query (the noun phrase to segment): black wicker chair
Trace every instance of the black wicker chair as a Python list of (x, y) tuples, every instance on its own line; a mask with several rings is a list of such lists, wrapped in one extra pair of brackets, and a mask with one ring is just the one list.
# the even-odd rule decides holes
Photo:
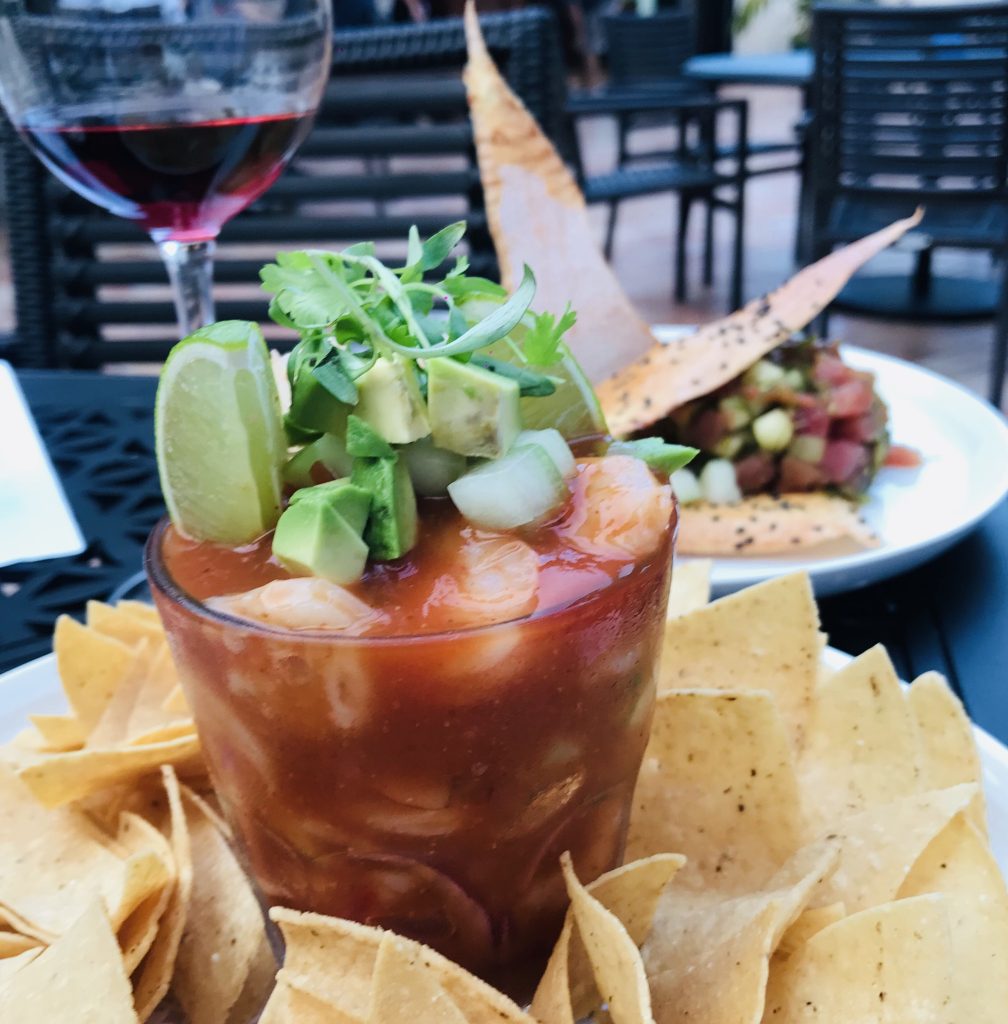
[[(287, 171), (256, 205), (227, 224), (219, 240), (215, 293), (219, 317), (263, 319), (266, 305), (256, 285), (258, 267), (278, 249), (306, 244), (334, 246), (372, 237), (395, 253), (413, 222), (426, 234), (461, 216), (469, 220), (470, 257), (477, 271), (493, 274), (496, 266), (482, 206), (482, 196), (460, 70), (466, 58), (461, 20), (452, 19), (417, 25), (348, 30), (335, 34), (332, 77), (313, 130)], [(41, 166), (0, 116), (0, 147), (4, 161), (9, 235), (15, 290), (17, 332), (7, 354), (21, 366), (98, 367), (109, 363), (161, 361), (176, 338), (175, 317), (165, 274), (153, 247), (135, 224), (110, 216), (70, 192)], [(481, 19), (488, 46), (513, 87), (549, 133), (564, 138), (563, 83), (556, 32), (549, 12), (535, 8)]]
[[(854, 312), (907, 319), (962, 318), (967, 310), (941, 310), (931, 271), (931, 252), (939, 247), (988, 251), (1001, 264), (996, 302), (972, 312), (996, 318), (989, 386), (990, 401), (1000, 405), (1008, 351), (1008, 5), (988, 3), (914, 9), (831, 5), (814, 8), (815, 75), (810, 150), (811, 224), (806, 226), (814, 257), (822, 256), (836, 244), (864, 235), (923, 205), (925, 218), (911, 241), (917, 252), (916, 270), (902, 279), (860, 276), (839, 296), (836, 306)], [(951, 286), (961, 294), (971, 290), (969, 280)]]
[[(580, 173), (587, 201), (607, 203), (608, 211), (604, 250), (611, 257), (620, 204), (625, 199), (673, 191), (679, 196), (677, 237), (675, 242), (674, 295), (679, 302), (686, 299), (685, 243), (690, 213), (697, 200), (706, 205), (703, 281), (709, 286), (713, 275), (713, 213), (716, 208), (728, 209), (736, 218), (737, 260), (733, 262), (729, 304), (739, 305), (742, 293), (741, 206), (746, 171), (745, 156), (749, 151), (744, 112), (739, 101), (720, 103), (703, 87), (681, 75), (682, 64), (693, 52), (695, 34), (691, 14), (680, 11), (663, 11), (649, 18), (622, 14), (605, 17), (602, 22), (609, 67), (609, 83), (601, 92), (578, 92), (569, 96), (567, 108), (573, 117), (608, 116), (615, 118), (618, 144), (615, 166), (611, 172), (590, 176)], [(635, 127), (667, 125), (675, 129), (674, 149), (630, 149), (630, 137)], [(733, 107), (739, 117), (731, 146), (718, 148), (715, 142), (720, 112)], [(728, 171), (718, 160), (730, 161)]]

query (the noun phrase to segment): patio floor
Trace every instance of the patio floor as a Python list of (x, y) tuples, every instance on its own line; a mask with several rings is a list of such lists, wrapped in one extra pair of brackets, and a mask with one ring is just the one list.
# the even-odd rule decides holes
[[(715, 254), (715, 281), (708, 290), (699, 283), (703, 211), (695, 211), (688, 242), (689, 300), (684, 306), (672, 302), (672, 249), (676, 199), (667, 195), (627, 201), (621, 208), (614, 255), (615, 269), (642, 315), (655, 323), (695, 323), (726, 314), (731, 225), (727, 218), (718, 217)], [(985, 394), (992, 328), (988, 322), (924, 325), (900, 324), (836, 315), (831, 319), (830, 334), (843, 341), (894, 354), (937, 370), (978, 392)], [(775, 287), (792, 273), (798, 183), (794, 173), (754, 178), (747, 190), (745, 294), (750, 297)], [(757, 140), (783, 138), (799, 115), (799, 98), (796, 89), (750, 88), (735, 92), (750, 99), (750, 139)], [(612, 167), (616, 142), (612, 123), (601, 118), (582, 124), (582, 145), (588, 170)], [(983, 255), (951, 253), (937, 256), (937, 271), (986, 278), (991, 272), (989, 260)], [(13, 325), (9, 261), (5, 243), (0, 238), (0, 334)], [(909, 256), (895, 251), (878, 257), (873, 269), (909, 266)], [(633, 139), (641, 144), (660, 148), (662, 128), (641, 129)], [(594, 210), (601, 239), (604, 211)]]

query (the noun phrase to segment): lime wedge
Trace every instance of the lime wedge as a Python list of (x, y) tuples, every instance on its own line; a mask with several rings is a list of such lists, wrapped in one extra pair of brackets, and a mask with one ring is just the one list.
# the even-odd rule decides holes
[(280, 513), (281, 468), (286, 454), (278, 394), (263, 336), (257, 323), (224, 320), (201, 329), (175, 345), (162, 368), (155, 404), (155, 443), (158, 469), (165, 502), (174, 527), (190, 538), (235, 545), (253, 540), (274, 526)]
[[(600, 403), (590, 382), (572, 354), (567, 350), (560, 362), (547, 368), (537, 368), (557, 381), (556, 389), (551, 395), (540, 397), (525, 397), (521, 399), (521, 412), (523, 425), (526, 429), (556, 428), (568, 440), (607, 433), (607, 427)], [(471, 324), (483, 318), (504, 300), (491, 295), (474, 295), (459, 303), (459, 309)], [(481, 349), (482, 353), (505, 362), (518, 363), (518, 358), (507, 338)], [(507, 337), (520, 346), (530, 324), (522, 322)]]

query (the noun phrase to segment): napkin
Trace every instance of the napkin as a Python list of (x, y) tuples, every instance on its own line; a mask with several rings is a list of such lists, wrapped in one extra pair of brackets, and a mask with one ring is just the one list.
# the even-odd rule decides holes
[(25, 561), (77, 554), (84, 550), (85, 544), (80, 530), (47, 454), (11, 366), (0, 359), (0, 566)]

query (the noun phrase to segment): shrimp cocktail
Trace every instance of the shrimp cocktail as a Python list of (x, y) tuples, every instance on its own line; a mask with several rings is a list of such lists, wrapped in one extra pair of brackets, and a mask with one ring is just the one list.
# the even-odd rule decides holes
[(338, 252), (287, 252), (261, 271), (273, 319), (301, 335), (282, 370), (255, 324), (227, 321), (203, 329), (174, 348), (161, 375), (156, 414), (159, 468), (170, 517), (151, 534), (147, 569), (217, 791), (242, 856), (265, 901), (381, 925), (425, 942), (519, 997), (528, 995), (558, 932), (567, 901), (557, 859), (567, 849), (585, 882), (620, 862), (634, 786), (649, 730), (677, 516), (668, 478), (693, 452), (655, 440), (610, 442), (591, 389), (562, 340), (574, 314), (533, 314), (534, 279), (529, 271), (514, 294), (467, 274), (464, 258), (433, 282), (425, 275), (443, 265), (464, 229), (454, 224), (423, 243), (412, 231), (405, 267), (386, 267), (366, 244)]

